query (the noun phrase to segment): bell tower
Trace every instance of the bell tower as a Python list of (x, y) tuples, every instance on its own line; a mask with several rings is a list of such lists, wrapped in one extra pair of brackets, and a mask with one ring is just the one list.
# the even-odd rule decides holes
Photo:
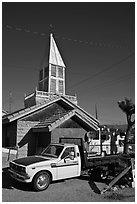
[(55, 41), (52, 32), (50, 35), (50, 44), (49, 49), (48, 60), (46, 64), (39, 72), (38, 89), (35, 90), (35, 92), (27, 96), (25, 96), (25, 100), (24, 101), (25, 107), (30, 107), (30, 106), (46, 102), (55, 97), (64, 96), (71, 101), (76, 104), (77, 104), (77, 101), (76, 96), (72, 96), (66, 95), (65, 90), (65, 71), (66, 67), (64, 63), (58, 48)]
[(61, 56), (54, 39), (53, 36), (52, 32), (50, 35), (50, 44), (49, 59), (48, 66), (41, 69), (39, 73), (39, 77), (38, 88), (39, 91), (43, 91), (47, 92), (51, 94), (54, 94), (65, 95), (65, 65), (63, 61)]

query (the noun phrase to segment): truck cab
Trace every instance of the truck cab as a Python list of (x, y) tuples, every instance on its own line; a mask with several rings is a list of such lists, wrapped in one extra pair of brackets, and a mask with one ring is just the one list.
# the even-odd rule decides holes
[(81, 161), (79, 149), (77, 145), (73, 144), (63, 144), (60, 143), (56, 144), (51, 144), (38, 155), (30, 156), (18, 159), (15, 160), (10, 162), (10, 166), (9, 171), (11, 176), (15, 179), (21, 182), (25, 182), (28, 183), (32, 182), (34, 189), (37, 191), (45, 190), (49, 185), (51, 181), (52, 181), (80, 176), (81, 172)]

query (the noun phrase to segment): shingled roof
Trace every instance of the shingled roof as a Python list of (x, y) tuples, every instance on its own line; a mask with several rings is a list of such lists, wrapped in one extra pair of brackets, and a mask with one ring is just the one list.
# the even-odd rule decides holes
[(62, 115), (58, 116), (54, 116), (53, 118), (49, 120), (47, 119), (45, 123), (39, 123), (37, 127), (36, 125), (36, 128), (41, 128), (39, 127), (43, 125), (48, 128), (53, 129), (49, 126), (56, 126), (54, 123), (58, 124), (57, 125), (61, 124), (67, 117), (67, 119), (75, 115), (75, 117), (76, 117), (83, 121), (89, 126), (90, 126), (94, 129), (98, 129), (99, 125), (99, 121), (85, 111), (80, 107), (77, 105), (76, 105), (69, 100), (67, 99), (63, 96), (59, 96), (58, 98), (52, 99), (45, 103), (33, 106), (29, 108), (22, 109), (18, 111), (3, 116), (2, 119), (3, 124), (5, 123), (9, 123), (13, 121), (22, 119), (25, 117), (30, 115), (30, 114), (38, 112), (40, 110), (44, 109), (54, 103), (58, 102), (62, 104), (62, 105), (65, 104), (70, 110)]

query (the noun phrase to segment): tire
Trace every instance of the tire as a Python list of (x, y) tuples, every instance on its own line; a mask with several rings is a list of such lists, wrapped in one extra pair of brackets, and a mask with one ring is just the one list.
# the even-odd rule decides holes
[(33, 180), (33, 186), (36, 192), (37, 191), (42, 191), (47, 189), (51, 181), (51, 178), (49, 173), (45, 171), (41, 171), (43, 172), (38, 172), (40, 173), (36, 174)]

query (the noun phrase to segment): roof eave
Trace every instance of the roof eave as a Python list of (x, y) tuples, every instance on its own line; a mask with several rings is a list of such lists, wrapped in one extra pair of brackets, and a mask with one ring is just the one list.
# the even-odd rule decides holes
[(90, 122), (85, 119), (87, 118), (85, 118), (81, 115), (77, 113), (76, 112), (76, 116), (81, 119), (85, 124), (86, 122), (86, 125), (90, 126), (88, 127), (94, 129), (95, 131), (99, 130), (99, 126), (98, 126), (93, 123), (91, 122), (93, 121)]
[[(19, 114), (16, 113), (16, 115), (12, 114), (11, 114), (8, 116), (7, 117), (5, 116), (3, 120), (3, 123), (6, 123), (11, 122), (15, 120), (21, 119), (30, 114), (36, 111), (40, 110), (45, 107), (51, 104), (52, 103), (56, 102), (60, 100), (63, 100), (64, 102), (68, 102), (67, 103), (70, 107), (78, 109), (76, 110), (77, 113), (77, 110), (79, 110), (85, 114), (86, 116), (87, 114), (87, 116), (92, 123), (93, 121), (94, 126), (98, 126), (99, 125), (99, 121), (90, 116), (88, 113), (78, 106), (73, 103), (67, 99), (66, 100), (65, 96), (60, 96), (52, 100), (47, 103), (42, 104), (40, 105), (36, 105), (30, 108), (24, 109), (25, 110), (21, 111), (20, 110), (21, 114), (17, 113)], [(76, 114), (80, 114), (80, 115), (82, 114), (78, 113)]]

